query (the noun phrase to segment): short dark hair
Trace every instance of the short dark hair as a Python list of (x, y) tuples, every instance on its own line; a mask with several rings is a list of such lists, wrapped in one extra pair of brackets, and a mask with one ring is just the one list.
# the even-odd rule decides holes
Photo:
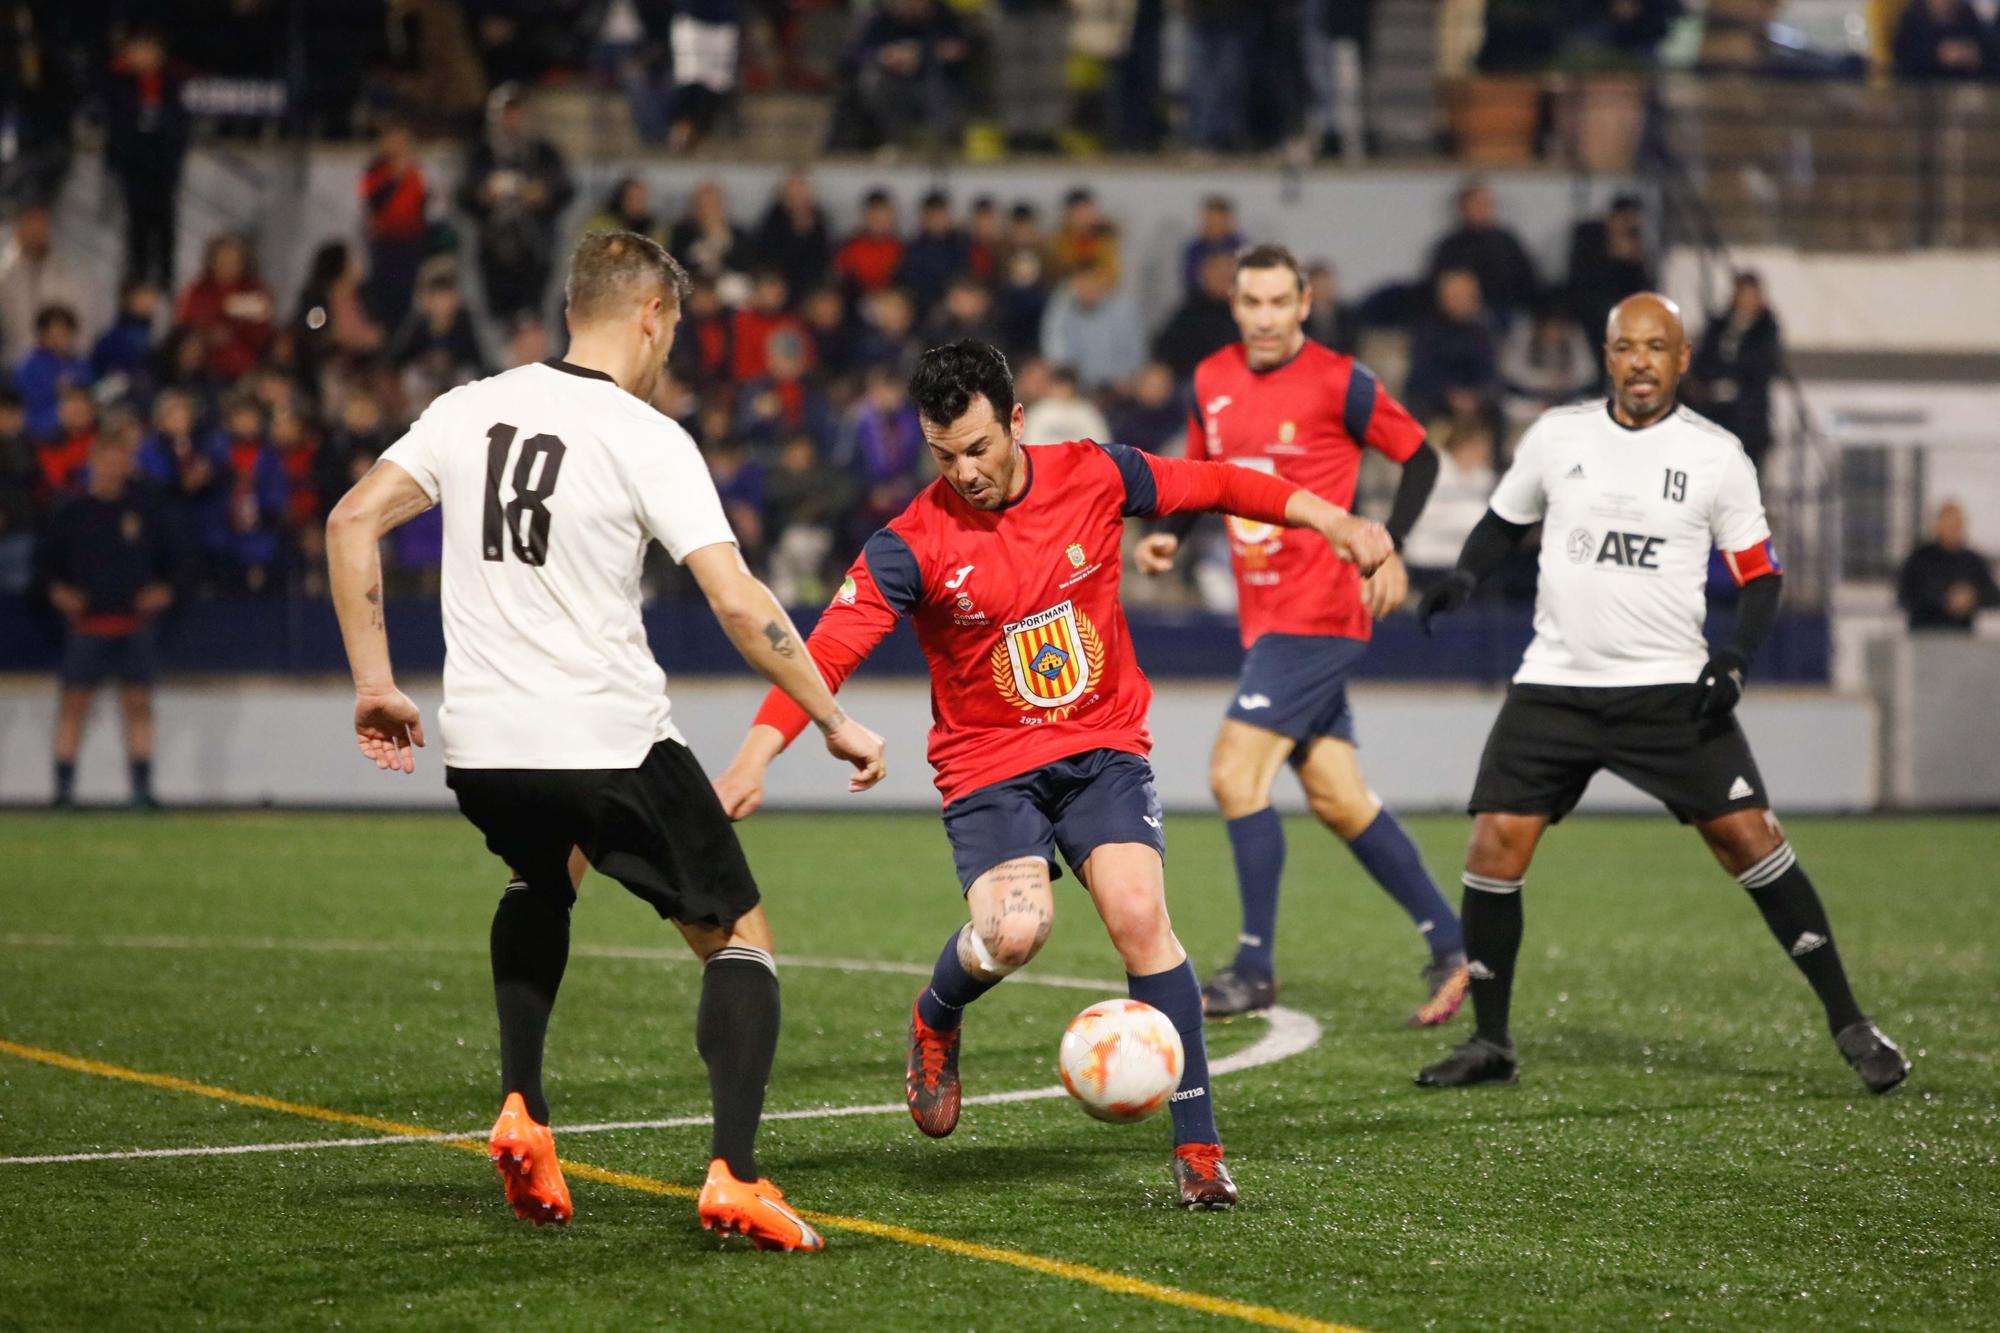
[(1262, 270), (1280, 268), (1288, 269), (1293, 275), (1299, 290), (1304, 291), (1307, 286), (1306, 276), (1297, 259), (1287, 247), (1274, 243), (1262, 243), (1245, 249), (1239, 253), (1236, 259), (1236, 270), (1239, 274), (1247, 270)]
[(34, 329), (36, 334), (40, 335), (57, 323), (65, 324), (73, 334), (80, 326), (77, 315), (71, 307), (61, 304), (51, 304), (41, 308), (35, 316)]
[(585, 234), (573, 251), (565, 284), (566, 306), (572, 317), (588, 320), (606, 314), (618, 301), (638, 305), (650, 295), (646, 285), (655, 283), (669, 304), (679, 306), (692, 291), (686, 271), (655, 240), (631, 231), (602, 231)]
[(923, 420), (946, 427), (966, 414), (975, 396), (985, 396), (999, 421), (1010, 419), (1015, 403), (1014, 379), (1005, 357), (995, 346), (974, 340), (965, 340), (929, 349), (921, 355), (909, 384), (909, 394)]

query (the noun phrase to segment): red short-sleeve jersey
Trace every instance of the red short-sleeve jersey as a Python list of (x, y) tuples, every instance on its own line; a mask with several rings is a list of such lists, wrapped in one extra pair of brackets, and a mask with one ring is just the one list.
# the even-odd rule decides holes
[[(1400, 464), (1424, 442), (1425, 430), (1379, 386), (1368, 368), (1309, 339), (1295, 357), (1269, 372), (1252, 370), (1240, 342), (1211, 355), (1196, 367), (1187, 457), (1225, 461), (1278, 476), (1351, 510), (1363, 447), (1373, 448)], [(1372, 624), (1360, 596), (1360, 577), (1355, 566), (1336, 557), (1326, 542), (1312, 532), (1286, 529), (1236, 517), (1228, 525), (1238, 589), (1241, 638), (1246, 647), (1269, 632), (1368, 639)]]
[[(1148, 754), (1150, 687), (1134, 655), (1119, 596), (1124, 517), (1223, 508), (1263, 523), (1282, 522), (1293, 485), (1213, 463), (1159, 458), (1121, 446), (1080, 442), (1026, 448), (1028, 477), (1023, 493), (999, 511), (981, 511), (939, 479), (919, 494), (903, 513), (871, 537), (809, 639), (808, 648), (830, 687), (837, 687), (903, 615), (910, 618), (929, 666), (933, 715), (928, 754), (946, 804), (974, 790), (1094, 748)], [(794, 738), (808, 720), (790, 699), (774, 689), (756, 719)]]

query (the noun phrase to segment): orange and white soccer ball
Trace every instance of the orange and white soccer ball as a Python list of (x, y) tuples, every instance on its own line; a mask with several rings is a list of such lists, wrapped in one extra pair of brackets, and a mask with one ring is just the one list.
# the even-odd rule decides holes
[(1068, 1026), (1060, 1043), (1059, 1064), (1063, 1085), (1090, 1116), (1107, 1122), (1128, 1123), (1144, 1119), (1165, 1106), (1179, 1085), (1186, 1062), (1180, 1035), (1161, 1010), (1132, 999), (1108, 999), (1085, 1008)]

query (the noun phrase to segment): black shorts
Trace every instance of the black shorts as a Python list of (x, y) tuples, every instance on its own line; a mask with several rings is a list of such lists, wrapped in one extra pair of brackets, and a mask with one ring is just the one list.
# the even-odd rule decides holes
[(613, 770), (469, 769), (447, 767), (446, 780), (466, 817), (481, 831), (490, 850), (533, 886), (569, 885), (567, 865), (571, 848), (581, 848), (589, 863), (653, 906), (660, 916), (684, 923), (729, 927), (760, 902), (759, 892), (732, 826), (699, 763), (685, 744), (667, 739), (656, 743), (638, 768)]
[(1696, 722), (1692, 714), (1699, 688), (1693, 684), (1598, 688), (1514, 684), (1486, 741), (1469, 811), (1545, 815), (1557, 822), (1575, 807), (1595, 773), (1606, 768), (1662, 802), (1683, 823), (1700, 822), (1740, 810), (1768, 808), (1768, 796), (1744, 734), (1733, 716)]
[(157, 674), (157, 638), (149, 626), (128, 634), (108, 635), (73, 632), (66, 637), (60, 671), (60, 681), (64, 686), (89, 689), (97, 688), (107, 679), (115, 679), (122, 684), (135, 686), (152, 684)]

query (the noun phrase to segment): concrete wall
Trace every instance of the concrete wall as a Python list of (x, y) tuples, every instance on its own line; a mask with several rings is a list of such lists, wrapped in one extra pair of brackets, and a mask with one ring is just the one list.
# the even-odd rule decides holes
[[(432, 748), (420, 753), (416, 776), (383, 775), (362, 762), (350, 740), (351, 694), (343, 680), (317, 683), (173, 684), (160, 691), (156, 786), (168, 803), (383, 805), (448, 805), (435, 729), (437, 683), (420, 681), (412, 692), (433, 724)], [(1354, 689), (1364, 766), (1383, 798), (1407, 810), (1462, 808), (1501, 692), (1467, 688), (1363, 686)], [(1866, 809), (1876, 802), (1874, 706), (1866, 700), (1813, 691), (1756, 690), (1743, 712), (1764, 776), (1782, 810)], [(774, 768), (768, 798), (773, 806), (936, 809), (937, 799), (923, 753), (930, 708), (920, 683), (856, 683), (842, 694), (853, 714), (889, 738), (891, 775), (876, 793), (848, 798), (841, 768), (809, 737)], [(1226, 683), (1175, 683), (1162, 687), (1154, 703), (1155, 767), (1164, 804), (1176, 810), (1207, 810), (1207, 751), (1231, 690)], [(0, 803), (46, 800), (53, 686), (44, 680), (0, 681)], [(676, 720), (711, 772), (726, 764), (763, 695), (749, 680), (703, 679), (674, 682)], [(84, 800), (122, 800), (125, 786), (115, 715), (108, 696), (95, 714), (81, 765), (79, 791)], [(1593, 784), (1585, 809), (1653, 809), (1644, 796), (1607, 774)], [(1283, 808), (1299, 809), (1296, 784), (1286, 777), (1278, 783)]]

